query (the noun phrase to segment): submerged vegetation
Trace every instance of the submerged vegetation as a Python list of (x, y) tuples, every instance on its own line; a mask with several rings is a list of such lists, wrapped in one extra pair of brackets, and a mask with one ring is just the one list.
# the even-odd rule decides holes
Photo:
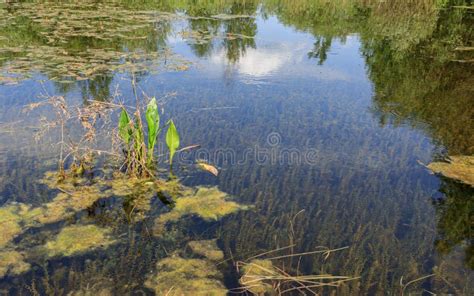
[(54, 240), (48, 242), (44, 247), (50, 257), (61, 255), (62, 256), (69, 256), (99, 248), (105, 248), (115, 242), (110, 237), (111, 231), (107, 229), (93, 225), (73, 225), (63, 228)]
[(211, 240), (207, 240), (191, 241), (188, 243), (188, 247), (190, 248), (193, 253), (199, 256), (202, 256), (207, 259), (213, 261), (218, 262), (224, 259), (224, 254), (222, 250), (217, 246), (217, 242), (216, 238)]
[[(376, 0), (304, 1), (269, 0), (257, 1), (170, 1), (118, 1), (99, 3), (14, 2), (0, 3), (0, 85), (48, 79), (41, 87), (64, 95), (45, 95), (25, 108), (30, 112), (22, 123), (0, 124), (1, 141), (20, 140), (19, 129), (35, 132), (36, 144), (21, 145), (18, 154), (46, 145), (49, 154), (59, 154), (59, 171), (42, 173), (53, 168), (39, 157), (25, 161), (1, 150), (0, 256), (0, 293), (99, 295), (144, 294), (154, 292), (158, 295), (226, 295), (229, 291), (258, 294), (311, 293), (351, 295), (357, 294), (406, 293), (472, 294), (474, 251), (472, 244), (473, 200), (473, 129), (469, 126), (473, 113), (473, 15), (470, 1), (380, 1)], [(273, 26), (275, 21), (313, 36), (302, 56), (317, 70), (333, 70), (336, 47), (352, 46), (355, 38), (374, 89), (371, 104), (352, 109), (352, 103), (362, 98), (359, 91), (350, 92), (351, 99), (329, 100), (328, 95), (337, 97), (351, 81), (291, 88), (291, 81), (272, 84), (272, 80), (237, 82), (232, 71), (255, 65), (260, 57), (278, 65), (281, 60), (265, 51), (275, 44), (256, 35)], [(251, 161), (233, 168), (218, 162), (198, 161), (197, 167), (210, 174), (186, 177), (186, 186), (172, 174), (168, 180), (159, 163), (168, 161), (171, 168), (182, 143), (198, 140), (214, 148), (229, 147), (241, 152), (266, 136), (269, 128), (276, 128), (284, 137), (281, 147), (289, 143), (322, 151), (316, 166), (257, 166)], [(214, 64), (224, 59), (226, 88), (214, 88), (213, 80), (196, 79), (197, 88), (173, 85), (171, 80), (148, 80), (150, 73), (187, 70), (190, 64), (171, 51), (173, 47), (183, 52), (182, 43), (186, 44), (195, 56)], [(415, 163), (420, 155), (430, 160), (431, 148), (453, 156), (446, 162), (434, 162), (427, 166), (442, 177), (439, 190), (431, 200), (438, 182)], [(228, 274), (229, 262), (263, 250), (277, 249), (290, 244), (292, 256), (259, 257), (237, 262), (238, 272)], [(164, 112), (164, 99), (145, 96), (145, 89), (151, 84), (165, 91), (176, 87), (180, 92), (178, 101)], [(324, 254), (302, 254), (321, 245), (337, 246), (342, 243), (350, 245), (347, 252), (329, 261)], [(212, 105), (243, 104), (238, 112), (213, 112)], [(1, 102), (29, 96), (11, 85)], [(132, 90), (111, 86), (131, 77)], [(418, 139), (413, 130), (425, 133), (435, 148)], [(168, 147), (169, 158), (158, 149), (163, 142)], [(238, 202), (218, 187), (241, 197)], [(368, 105), (371, 109), (370, 119), (362, 118)], [(195, 105), (206, 107), (206, 112), (194, 112)], [(5, 107), (5, 119), (16, 116)], [(77, 91), (83, 96), (78, 104), (73, 96)], [(213, 87), (195, 96), (207, 83)], [(180, 130), (168, 116), (171, 110)], [(371, 127), (373, 116), (381, 127)], [(39, 127), (29, 124), (40, 117)], [(25, 170), (36, 171), (25, 179)], [(183, 227), (181, 234), (174, 231), (175, 226)], [(331, 274), (350, 274), (358, 279)], [(188, 174), (185, 167), (177, 175)], [(202, 184), (216, 187), (191, 187)]]
[(8, 206), (0, 208), (0, 233), (2, 234), (0, 237), (0, 247), (4, 247), (15, 237), (23, 231), (20, 224), (21, 216), (19, 212), (22, 211), (18, 205), (10, 205)]
[(190, 241), (187, 246), (191, 249), (191, 254), (186, 255), (184, 250), (179, 250), (167, 257), (158, 261), (156, 265), (156, 272), (148, 277), (144, 285), (153, 290), (158, 295), (166, 294), (169, 295), (212, 295), (214, 296), (227, 295), (228, 291), (223, 284), (223, 274), (217, 267), (217, 263), (223, 259), (224, 255), (217, 245), (215, 239), (211, 240)]
[(176, 256), (171, 256), (157, 262), (156, 271), (156, 275), (151, 276), (144, 285), (155, 291), (156, 295), (203, 295), (210, 295), (214, 296), (227, 295), (227, 290), (222, 283), (223, 276), (212, 262), (201, 259), (187, 259)]
[(27, 271), (31, 268), (30, 264), (24, 261), (25, 257), (22, 253), (15, 251), (6, 249), (0, 251), (0, 279), (7, 275), (7, 274), (12, 275), (17, 275)]
[(229, 200), (229, 196), (225, 193), (216, 188), (205, 188), (201, 187), (195, 191), (176, 200), (174, 205), (170, 212), (160, 215), (155, 221), (154, 231), (155, 235), (160, 236), (163, 234), (167, 223), (176, 221), (185, 216), (195, 215), (207, 221), (217, 220), (218, 219), (238, 211), (247, 209), (248, 207)]

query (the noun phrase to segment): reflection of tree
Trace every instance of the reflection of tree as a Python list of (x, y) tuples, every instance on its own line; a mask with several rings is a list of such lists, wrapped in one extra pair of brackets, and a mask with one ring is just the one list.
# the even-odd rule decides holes
[(440, 190), (445, 196), (445, 198), (434, 201), (434, 205), (438, 216), (438, 238), (436, 242), (436, 247), (439, 252), (443, 254), (448, 254), (457, 246), (462, 243), (466, 243), (465, 252), (465, 260), (468, 266), (474, 269), (474, 189), (468, 185), (461, 184), (452, 180), (444, 178)]
[[(375, 112), (380, 118), (381, 123), (390, 122), (396, 124), (407, 122), (426, 131), (437, 141), (448, 148), (451, 154), (469, 154), (474, 153), (474, 130), (466, 123), (472, 120), (474, 109), (474, 102), (472, 98), (474, 94), (474, 69), (471, 65), (448, 61), (456, 58), (453, 43), (460, 45), (467, 44), (473, 35), (465, 35), (474, 24), (474, 18), (461, 15), (455, 22), (450, 14), (447, 20), (441, 15), (438, 21), (440, 30), (435, 31), (431, 37), (429, 47), (422, 43), (403, 53), (396, 49), (390, 41), (385, 39), (376, 39), (369, 35), (364, 36), (363, 51), (368, 68), (369, 76), (375, 85), (374, 108)], [(459, 34), (446, 36), (455, 30), (445, 29), (450, 26), (456, 28)], [(458, 28), (464, 26), (464, 31)], [(448, 43), (448, 38), (453, 40)]]
[[(236, 2), (231, 2), (221, 7), (219, 6), (202, 3), (191, 6), (186, 11), (191, 18), (189, 20), (189, 29), (194, 35), (194, 39), (189, 44), (193, 51), (197, 56), (202, 57), (209, 55), (213, 48), (213, 39), (220, 36), (223, 39), (222, 44), (225, 50), (227, 59), (230, 63), (235, 63), (244, 55), (248, 47), (255, 48), (255, 42), (254, 38), (257, 32), (257, 25), (254, 18), (249, 16), (255, 14), (257, 7), (256, 1), (244, 2), (246, 3)], [(212, 17), (220, 14), (226, 15), (230, 18), (225, 17), (221, 18)]]
[[(234, 63), (240, 59), (240, 57), (244, 55), (247, 47), (255, 48), (255, 42), (254, 37), (257, 32), (257, 26), (254, 18), (241, 18), (237, 19), (233, 19), (223, 24), (224, 25), (227, 36), (223, 41), (228, 61)], [(239, 15), (252, 14), (256, 9), (256, 5), (246, 5), (239, 3), (234, 3), (230, 10), (230, 14)], [(236, 39), (231, 35), (237, 35)]]
[(328, 52), (330, 48), (332, 43), (332, 39), (331, 37), (327, 38), (322, 36), (318, 36), (314, 38), (316, 38), (316, 42), (314, 43), (314, 47), (312, 51), (308, 53), (308, 57), (310, 58), (319, 59), (318, 64), (321, 65), (326, 61), (327, 57), (327, 52)]
[(110, 85), (113, 79), (113, 76), (105, 74), (106, 75), (97, 76), (93, 78), (86, 80), (78, 82), (81, 90), (81, 94), (84, 102), (91, 100), (104, 101), (108, 101), (110, 98)]
[(212, 37), (218, 34), (219, 29), (220, 25), (220, 22), (216, 20), (202, 19), (189, 19), (189, 26), (191, 30), (200, 33), (204, 35), (208, 40), (204, 42), (197, 42), (189, 43), (189, 45), (196, 56), (203, 57), (207, 56), (211, 53), (213, 48)]

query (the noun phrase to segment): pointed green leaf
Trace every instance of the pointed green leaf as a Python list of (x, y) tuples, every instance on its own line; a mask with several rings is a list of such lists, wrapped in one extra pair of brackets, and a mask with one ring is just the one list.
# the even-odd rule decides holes
[(143, 149), (145, 144), (144, 141), (144, 137), (143, 132), (141, 126), (141, 121), (137, 118), (136, 117), (133, 132), (134, 149), (138, 159), (139, 160), (141, 161), (143, 156)]
[(119, 135), (126, 144), (129, 144), (130, 140), (130, 136), (131, 132), (130, 127), (130, 119), (127, 112), (123, 107), (122, 109), (119, 120), (118, 127), (119, 131)]
[(149, 103), (147, 106), (146, 113), (146, 119), (148, 126), (148, 148), (150, 155), (152, 155), (158, 134), (159, 128), (159, 123), (160, 119), (155, 97)]
[(166, 138), (166, 143), (170, 151), (170, 165), (172, 164), (172, 160), (174, 155), (176, 151), (179, 147), (180, 143), (179, 135), (175, 125), (173, 121), (171, 119), (169, 122), (169, 127), (167, 131)]

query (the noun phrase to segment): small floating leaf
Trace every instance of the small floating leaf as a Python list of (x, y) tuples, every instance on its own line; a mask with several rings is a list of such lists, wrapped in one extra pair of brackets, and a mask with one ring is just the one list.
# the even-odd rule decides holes
[(214, 176), (218, 176), (218, 169), (214, 166), (201, 161), (202, 162), (198, 162), (197, 166), (202, 170), (206, 171), (214, 175)]

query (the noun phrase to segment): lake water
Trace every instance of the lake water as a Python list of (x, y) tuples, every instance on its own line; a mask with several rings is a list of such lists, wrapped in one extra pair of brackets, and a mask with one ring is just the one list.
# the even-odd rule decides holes
[[(474, 151), (474, 12), (470, 1), (265, 1), (160, 1), (159, 5), (150, 1), (85, 2), (81, 4), (44, 2), (0, 3), (0, 215), (3, 237), (0, 243), (0, 295), (141, 295), (166, 294), (161, 286), (167, 286), (169, 295), (222, 295), (225, 291), (243, 293), (240, 267), (257, 255), (274, 250), (258, 258), (269, 258), (280, 271), (292, 275), (319, 275), (348, 276), (336, 286), (298, 288), (298, 282), (269, 280), (264, 283), (285, 294), (377, 295), (440, 294), (473, 295), (474, 284), (474, 188), (431, 173), (424, 165), (451, 155), (472, 155)], [(216, 216), (227, 204), (212, 204), (200, 212), (200, 203), (181, 209), (179, 199), (132, 190), (125, 194), (112, 185), (98, 180), (120, 166), (120, 160), (99, 154), (86, 177), (57, 188), (47, 186), (44, 176), (57, 169), (61, 137), (61, 127), (50, 122), (65, 114), (48, 105), (24, 112), (28, 104), (45, 102), (49, 97), (61, 96), (71, 113), (96, 101), (135, 106), (132, 80), (136, 80), (139, 97), (157, 97), (164, 121), (173, 118), (179, 132), (182, 146), (200, 145), (175, 155), (172, 172), (187, 191), (199, 190), (195, 197), (227, 194), (236, 209)], [(114, 135), (119, 112), (110, 112), (110, 122), (98, 116), (95, 139), (86, 145), (120, 154)], [(197, 258), (205, 265), (193, 266), (202, 272), (211, 265), (212, 271), (202, 277), (213, 281), (191, 285), (198, 272), (167, 266), (163, 260)], [(225, 256), (216, 262), (191, 253), (190, 241), (214, 241)], [(69, 148), (82, 146), (80, 139), (87, 129), (70, 119), (64, 141)], [(195, 167), (201, 159), (219, 169), (218, 177)], [(167, 179), (167, 156), (160, 156), (160, 175)], [(157, 154), (167, 154), (161, 136)], [(196, 290), (185, 290), (188, 284)]]

